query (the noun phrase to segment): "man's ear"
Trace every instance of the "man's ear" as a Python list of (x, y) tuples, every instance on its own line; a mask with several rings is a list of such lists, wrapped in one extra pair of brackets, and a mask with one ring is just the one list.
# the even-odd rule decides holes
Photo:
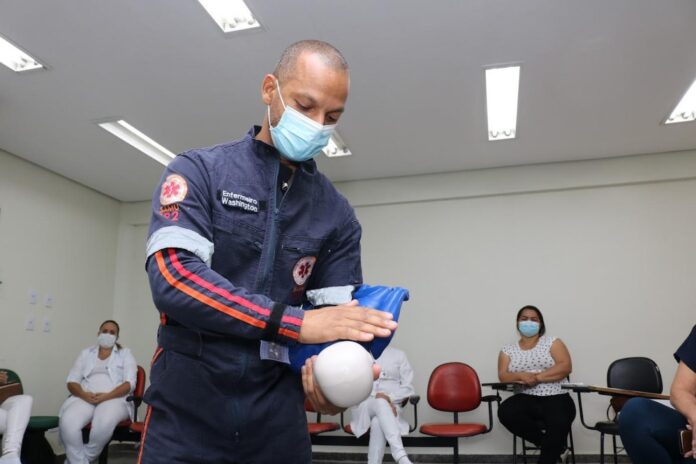
[(262, 82), (261, 92), (262, 100), (265, 105), (270, 105), (274, 94), (277, 90), (276, 77), (271, 74), (266, 74)]

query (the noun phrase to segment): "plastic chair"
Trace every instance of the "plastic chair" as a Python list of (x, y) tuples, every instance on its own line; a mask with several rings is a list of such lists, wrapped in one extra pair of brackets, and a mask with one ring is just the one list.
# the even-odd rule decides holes
[[(39, 464), (55, 458), (54, 454), (52, 449), (46, 440), (44, 434), (47, 430), (58, 427), (58, 416), (31, 416), (30, 420), (26, 429), (21, 452), (21, 460), (26, 464)], [(15, 371), (8, 369), (0, 368), (1, 371), (7, 372), (8, 378), (8, 382), (16, 382), (22, 384), (21, 379)]]
[[(116, 427), (109, 442), (104, 447), (99, 457), (99, 464), (107, 464), (108, 460), (108, 452), (110, 441), (132, 442), (136, 443), (140, 442), (140, 433), (130, 427), (137, 422), (137, 417), (138, 409), (141, 404), (144, 395), (146, 376), (144, 368), (138, 365), (137, 370), (136, 385), (132, 394), (125, 399), (128, 401), (132, 401), (135, 407), (134, 414), (134, 421), (127, 419), (119, 423)], [(91, 422), (83, 430), (83, 439), (86, 443), (89, 438), (89, 431), (91, 427)]]
[[(453, 423), (433, 423), (423, 424), (420, 428), (420, 432), (429, 436), (455, 438), (454, 449), (454, 462), (459, 464), (458, 438), (475, 436), (490, 432), (493, 427), (493, 421), (492, 402), (499, 403), (500, 399), (498, 395), (481, 396), (481, 385), (476, 371), (468, 365), (460, 362), (449, 362), (436, 367), (430, 376), (427, 393), (428, 402), (434, 409), (453, 413)], [(489, 421), (488, 426), (480, 423), (459, 423), (459, 413), (471, 411), (477, 409), (482, 401), (488, 403)]]
[[(663, 386), (660, 370), (656, 363), (647, 357), (629, 357), (616, 360), (610, 364), (607, 373), (607, 384), (608, 388), (614, 388), (662, 394)], [(600, 463), (604, 464), (604, 441), (605, 435), (612, 435), (614, 464), (618, 464), (618, 455), (616, 437), (620, 432), (616, 418), (596, 422), (594, 426), (588, 425), (585, 421), (581, 395), (586, 391), (575, 390), (578, 398), (581, 422), (586, 428), (598, 431), (600, 435)], [(626, 398), (613, 396), (608, 410), (613, 407), (617, 415)]]

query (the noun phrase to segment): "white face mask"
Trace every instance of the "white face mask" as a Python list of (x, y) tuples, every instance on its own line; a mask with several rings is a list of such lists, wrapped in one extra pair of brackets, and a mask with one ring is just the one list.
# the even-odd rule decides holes
[(100, 333), (98, 337), (98, 345), (104, 348), (112, 348), (115, 344), (116, 340), (116, 336), (112, 334), (106, 333)]

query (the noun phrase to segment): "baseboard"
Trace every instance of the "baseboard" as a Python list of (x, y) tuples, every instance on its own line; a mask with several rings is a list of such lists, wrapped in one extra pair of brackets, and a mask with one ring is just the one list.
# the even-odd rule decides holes
[[(314, 452), (312, 461), (316, 464), (324, 462), (336, 463), (347, 462), (366, 462), (366, 453), (344, 452)], [(511, 454), (482, 454), (476, 455), (460, 454), (459, 461), (462, 464), (508, 464), (512, 462)], [(453, 455), (449, 454), (416, 454), (410, 453), (409, 456), (413, 462), (426, 464), (453, 463)], [(576, 463), (599, 463), (601, 457), (597, 454), (578, 454), (576, 457)], [(621, 463), (632, 463), (629, 457), (624, 455), (620, 455), (618, 461)], [(393, 459), (387, 453), (384, 458), (384, 462), (389, 463), (394, 463)], [(612, 456), (605, 456), (605, 463), (613, 463)], [(520, 455), (517, 462), (521, 464), (524, 462)], [(528, 461), (530, 464), (534, 462), (530, 454)]]

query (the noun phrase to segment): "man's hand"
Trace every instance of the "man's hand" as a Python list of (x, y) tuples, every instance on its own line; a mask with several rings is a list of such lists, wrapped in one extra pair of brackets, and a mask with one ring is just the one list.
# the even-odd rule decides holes
[(395, 407), (389, 397), (385, 394), (380, 392), (375, 395), (376, 399), (380, 399), (380, 398), (388, 402), (395, 417), (397, 416), (397, 412)]
[[(313, 374), (313, 365), (317, 357), (316, 355), (305, 360), (305, 364), (302, 368), (302, 382), (305, 395), (317, 412), (328, 415), (334, 415), (346, 410), (330, 403), (324, 396)], [(377, 379), (380, 375), (381, 369), (379, 365), (373, 363), (373, 379)]]
[(331, 403), (326, 399), (321, 391), (313, 373), (313, 365), (317, 357), (318, 356), (313, 356), (305, 361), (305, 365), (301, 368), (302, 374), (302, 382), (305, 395), (312, 405), (314, 410), (322, 414), (333, 415), (337, 414), (345, 410), (336, 406)]
[(0, 385), (2, 385), (7, 384), (8, 380), (8, 376), (6, 371), (0, 371)]
[[(692, 439), (691, 450), (687, 452), (684, 456), (686, 458), (692, 458), (696, 460), (696, 434), (694, 434), (693, 436), (692, 434)], [(696, 419), (689, 418), (688, 421), (687, 427), (688, 429), (693, 431), (694, 427), (695, 424), (696, 426)]]
[(389, 337), (398, 324), (394, 321), (391, 313), (358, 306), (357, 300), (353, 300), (348, 304), (307, 311), (304, 315), (304, 320), (301, 328), (299, 342), (309, 344), (329, 342), (340, 340), (352, 340), (362, 342), (371, 341), (375, 336), (382, 337)]

